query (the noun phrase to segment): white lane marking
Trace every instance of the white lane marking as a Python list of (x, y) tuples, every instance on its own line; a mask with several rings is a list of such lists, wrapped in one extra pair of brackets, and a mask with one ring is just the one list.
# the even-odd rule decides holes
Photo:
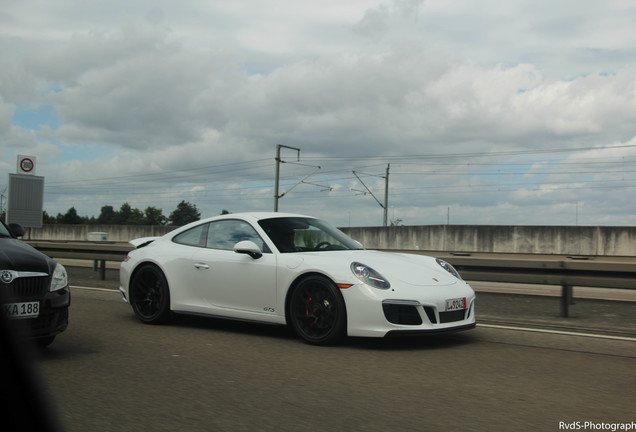
[(478, 324), (476, 325), (479, 327), (520, 331), (540, 333), (554, 334), (572, 336), (595, 338), (625, 341), (636, 342), (636, 338), (619, 336), (595, 334), (591, 333), (571, 332), (567, 331), (544, 329), (509, 326), (489, 324)]

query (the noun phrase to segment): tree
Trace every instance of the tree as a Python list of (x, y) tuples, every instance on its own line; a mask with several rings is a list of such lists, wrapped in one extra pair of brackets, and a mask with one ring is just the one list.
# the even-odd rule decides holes
[(82, 219), (77, 213), (76, 209), (72, 206), (67, 212), (66, 214), (62, 216), (61, 223), (64, 224), (80, 224), (82, 223)]
[(149, 225), (165, 225), (167, 222), (167, 217), (163, 216), (162, 209), (158, 209), (154, 207), (150, 206), (145, 209), (144, 214), (144, 224)]
[(117, 216), (115, 211), (114, 210), (113, 206), (103, 206), (101, 209), (101, 213), (97, 219), (98, 223), (103, 224), (114, 224)]
[(56, 218), (53, 216), (49, 216), (47, 212), (45, 211), (43, 211), (43, 216), (42, 221), (43, 219), (43, 224), (55, 224), (56, 222)]
[(125, 225), (141, 225), (145, 224), (145, 218), (144, 213), (140, 210), (136, 208), (132, 208), (130, 213), (127, 219), (121, 222)]
[(126, 222), (132, 215), (132, 208), (127, 202), (123, 204), (122, 205), (120, 209), (118, 213), (117, 211), (116, 223), (121, 225), (126, 224)]
[(170, 222), (174, 225), (178, 226), (182, 226), (195, 221), (199, 220), (201, 215), (196, 206), (185, 201), (181, 201), (178, 205), (176, 210), (171, 213), (169, 217)]
[(392, 219), (390, 222), (390, 226), (401, 226), (403, 222), (403, 220), (399, 218), (395, 219)]

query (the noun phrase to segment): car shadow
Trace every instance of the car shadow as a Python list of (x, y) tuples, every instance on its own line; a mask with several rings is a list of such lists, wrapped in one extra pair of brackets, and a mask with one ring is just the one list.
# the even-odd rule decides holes
[(468, 330), (467, 332), (447, 333), (443, 334), (431, 335), (404, 336), (384, 338), (363, 338), (359, 337), (355, 338), (348, 338), (348, 346), (355, 348), (366, 350), (391, 351), (424, 350), (435, 350), (453, 348), (464, 345), (475, 343), (477, 339)]
[(173, 314), (166, 325), (184, 327), (188, 327), (212, 330), (240, 334), (248, 334), (257, 336), (287, 339), (297, 339), (296, 335), (286, 326), (228, 319), (214, 317), (185, 314)]
[[(346, 337), (333, 346), (345, 347), (364, 350), (384, 350), (388, 351), (433, 349), (437, 350), (456, 347), (477, 342), (471, 331), (430, 335), (405, 336), (382, 338)], [(248, 334), (254, 336), (271, 338), (292, 341), (296, 343), (305, 343), (288, 326), (280, 325), (271, 325), (260, 323), (225, 319), (213, 317), (184, 314), (174, 314), (166, 325), (181, 327), (203, 329), (239, 334)]]

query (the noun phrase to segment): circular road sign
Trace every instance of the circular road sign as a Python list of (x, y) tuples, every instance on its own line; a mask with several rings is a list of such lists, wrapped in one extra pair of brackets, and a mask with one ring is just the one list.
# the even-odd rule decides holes
[(25, 157), (20, 160), (20, 168), (23, 172), (28, 173), (29, 173), (34, 169), (35, 165), (32, 159)]

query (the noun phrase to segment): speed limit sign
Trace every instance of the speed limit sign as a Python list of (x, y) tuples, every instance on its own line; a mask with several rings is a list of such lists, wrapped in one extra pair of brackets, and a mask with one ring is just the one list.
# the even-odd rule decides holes
[(34, 156), (30, 156), (18, 155), (17, 173), (22, 174), (35, 175), (35, 165), (36, 159)]

